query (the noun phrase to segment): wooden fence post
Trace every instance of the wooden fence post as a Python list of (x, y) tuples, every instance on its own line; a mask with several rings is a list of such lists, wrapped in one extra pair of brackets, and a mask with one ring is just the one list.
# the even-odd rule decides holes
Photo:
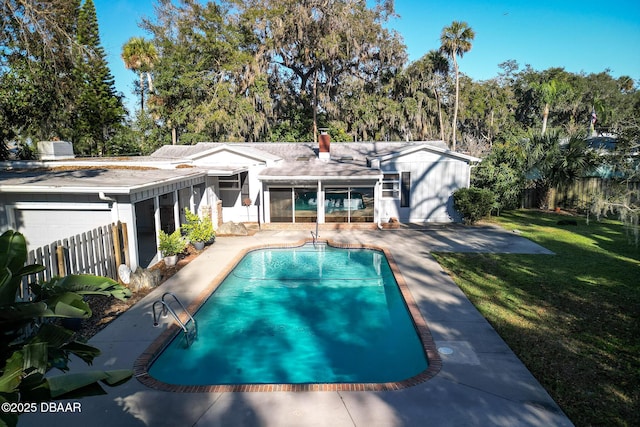
[(112, 229), (113, 243), (115, 258), (116, 268), (118, 268), (122, 263), (121, 249), (121, 245), (119, 229), (120, 223), (116, 224), (112, 224), (111, 231)]
[(58, 244), (56, 248), (56, 253), (58, 269), (58, 274), (61, 278), (62, 277), (66, 276), (66, 265), (64, 255), (64, 248), (62, 244)]
[(130, 254), (128, 242), (128, 233), (127, 224), (125, 223), (120, 223), (121, 231), (122, 229), (123, 248), (125, 260), (125, 264), (129, 266), (131, 265), (130, 258)]

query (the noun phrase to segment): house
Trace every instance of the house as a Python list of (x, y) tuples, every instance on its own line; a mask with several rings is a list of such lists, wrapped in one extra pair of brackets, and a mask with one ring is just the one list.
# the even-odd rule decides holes
[(319, 143), (200, 143), (189, 146), (164, 146), (148, 157), (56, 160), (44, 162), (5, 162), (0, 173), (0, 232), (10, 228), (23, 232), (31, 249), (119, 220), (128, 224), (132, 270), (139, 265), (147, 266), (158, 259), (157, 236), (159, 229), (170, 233), (184, 222), (184, 209), (211, 212), (215, 224), (231, 221), (265, 224), (280, 223), (367, 223), (378, 226), (394, 217), (401, 222), (451, 222), (460, 220), (452, 205), (452, 195), (455, 190), (469, 185), (471, 167), (481, 159), (448, 150), (443, 142), (383, 142), (331, 143), (328, 135), (322, 134)]

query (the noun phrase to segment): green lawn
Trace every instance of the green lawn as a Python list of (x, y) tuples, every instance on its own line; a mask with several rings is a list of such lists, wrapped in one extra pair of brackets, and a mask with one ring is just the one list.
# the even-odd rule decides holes
[(556, 255), (434, 254), (439, 263), (447, 269), (457, 283), (577, 426), (640, 426), (640, 250), (619, 222), (591, 220), (588, 225), (585, 218), (576, 218), (578, 225), (558, 225), (557, 221), (567, 216), (529, 211), (513, 211), (491, 220), (553, 251)]

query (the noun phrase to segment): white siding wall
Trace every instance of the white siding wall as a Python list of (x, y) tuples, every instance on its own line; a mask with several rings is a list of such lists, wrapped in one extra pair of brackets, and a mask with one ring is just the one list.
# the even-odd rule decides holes
[(411, 185), (410, 206), (406, 208), (400, 208), (400, 200), (381, 199), (380, 212), (382, 222), (388, 221), (391, 216), (397, 218), (402, 222), (452, 222), (461, 220), (453, 208), (452, 195), (455, 190), (468, 186), (469, 176), (469, 165), (465, 162), (441, 155), (424, 151), (422, 151), (381, 162), (381, 168), (385, 173), (397, 172), (395, 173), (410, 172), (411, 176)]
[(15, 229), (25, 235), (29, 250), (49, 244), (59, 239), (66, 238), (112, 223), (112, 214), (106, 203), (104, 209), (74, 209), (74, 206), (65, 207), (56, 205), (54, 209), (31, 208), (17, 208), (13, 210), (13, 216), (15, 220)]

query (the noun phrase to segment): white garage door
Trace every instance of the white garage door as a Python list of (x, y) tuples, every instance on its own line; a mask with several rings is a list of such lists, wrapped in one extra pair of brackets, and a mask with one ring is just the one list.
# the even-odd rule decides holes
[(66, 238), (112, 223), (110, 210), (66, 210), (59, 209), (54, 210), (42, 209), (15, 209), (14, 214), (16, 230), (24, 234), (29, 250), (47, 245), (57, 240)]

